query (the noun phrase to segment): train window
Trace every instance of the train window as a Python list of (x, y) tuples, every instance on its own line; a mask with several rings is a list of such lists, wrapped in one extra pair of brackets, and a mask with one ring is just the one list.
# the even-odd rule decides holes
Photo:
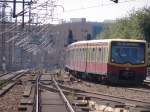
[(99, 64), (100, 61), (100, 57), (99, 59), (100, 55), (100, 52), (98, 47), (97, 50), (97, 61)]
[(97, 47), (95, 51), (96, 51), (95, 61), (98, 62), (98, 48)]
[(85, 55), (86, 51), (85, 53), (85, 48), (83, 48), (83, 52), (84, 58), (85, 60)]
[(91, 63), (93, 60), (93, 48), (91, 48), (90, 53), (91, 59)]
[(83, 61), (83, 49), (81, 47), (81, 61)]
[(86, 56), (86, 52), (84, 47), (83, 49), (84, 61), (85, 61)]
[(102, 56), (103, 58), (103, 48), (101, 48), (100, 56), (100, 60), (101, 64), (103, 60)]
[(104, 49), (104, 63), (106, 63), (106, 46)]
[(93, 48), (91, 48), (91, 62), (93, 62)]
[(79, 60), (79, 49), (77, 47), (76, 52), (77, 57), (74, 57), (78, 59), (76, 60)]
[(89, 56), (88, 60), (90, 63), (90, 48), (88, 48), (88, 52)]
[(100, 53), (99, 52), (99, 48), (97, 48), (96, 52), (97, 50), (96, 60), (99, 64), (99, 57)]
[(91, 53), (92, 49), (90, 47), (89, 52), (89, 60), (91, 63), (91, 55), (92, 57)]
[(84, 48), (84, 62), (86, 59), (86, 48)]
[(106, 63), (106, 46), (104, 49), (104, 63)]
[(78, 48), (77, 50), (78, 60), (80, 60), (80, 49)]
[(82, 48), (82, 61), (84, 61), (84, 48)]
[(72, 51), (72, 59), (74, 62), (74, 57), (75, 53), (74, 52), (74, 48)]
[(82, 48), (80, 48), (80, 61), (82, 61)]
[(77, 50), (75, 48), (73, 51), (74, 62), (75, 61), (77, 56), (76, 57), (77, 53)]
[(85, 54), (86, 58), (85, 61), (89, 60), (88, 59), (88, 48), (85, 49)]
[(88, 48), (87, 52), (88, 50), (88, 63), (90, 60), (90, 48)]
[(105, 58), (106, 56), (105, 62), (107, 62), (108, 56), (108, 48), (106, 48), (105, 53)]
[(82, 56), (82, 48), (80, 48), (80, 58), (81, 62), (83, 57)]
[(82, 49), (80, 47), (80, 61), (82, 61)]
[(90, 48), (87, 49), (88, 56), (87, 60), (88, 58), (88, 62), (89, 62), (90, 58)]
[(84, 62), (84, 48), (82, 48), (82, 59)]
[(101, 48), (97, 48), (97, 62), (100, 63), (100, 58)]
[(70, 58), (72, 61), (72, 49), (70, 52)]
[(80, 62), (82, 59), (82, 49), (80, 47)]
[(104, 51), (102, 46), (101, 51), (100, 58), (102, 64), (103, 62), (103, 51)]
[(95, 54), (96, 56), (95, 52), (95, 48), (93, 48), (93, 54), (92, 52), (93, 60), (92, 58), (93, 62), (95, 62)]
[(105, 57), (106, 59), (105, 54), (105, 46), (103, 49), (103, 63), (105, 63)]
[(96, 52), (95, 48), (93, 48), (93, 62), (95, 62)]
[(102, 63), (101, 62), (101, 56), (102, 50), (98, 50), (98, 62)]
[(78, 47), (77, 49), (78, 61), (80, 58), (80, 49)]

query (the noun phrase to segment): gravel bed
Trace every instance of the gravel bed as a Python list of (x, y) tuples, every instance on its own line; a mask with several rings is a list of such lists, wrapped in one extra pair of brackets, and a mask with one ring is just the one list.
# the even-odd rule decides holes
[[(129, 87), (118, 87), (105, 85), (99, 84), (95, 84), (91, 82), (84, 81), (78, 82), (77, 81), (72, 83), (68, 82), (64, 82), (64, 85), (75, 88), (87, 91), (98, 92), (105, 94), (116, 96), (121, 97), (132, 99), (140, 100), (143, 101), (150, 102), (150, 93), (138, 92), (140, 91), (135, 91), (127, 89)], [(66, 75), (64, 74), (63, 75), (66, 79)]]
[(24, 89), (22, 85), (17, 85), (15, 86), (7, 93), (2, 97), (0, 97), (0, 112), (18, 112), (18, 107), (20, 102), (21, 96), (22, 98), (23, 91)]
[(22, 95), (24, 91), (24, 87), (26, 83), (24, 83), (28, 81), (28, 80), (33, 78), (33, 76), (29, 75), (25, 76), (24, 76), (20, 78), (22, 83), (16, 85), (4, 95), (5, 96), (0, 97), (0, 112), (19, 112), (18, 109), (19, 103), (20, 105), (20, 100), (22, 97)]

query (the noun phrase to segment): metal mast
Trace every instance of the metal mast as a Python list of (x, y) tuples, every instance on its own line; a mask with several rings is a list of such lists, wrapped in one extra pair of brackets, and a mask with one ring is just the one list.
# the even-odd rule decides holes
[(6, 3), (7, 5), (6, 0), (3, 1), (5, 1), (2, 5), (2, 23), (1, 27), (2, 35), (2, 42), (1, 40), (2, 44), (2, 53), (1, 57), (2, 63), (2, 69), (5, 73), (6, 69), (6, 61), (5, 48), (6, 47), (5, 44), (6, 44), (5, 39), (5, 21), (6, 23), (5, 18), (6, 13), (5, 15), (5, 13)]

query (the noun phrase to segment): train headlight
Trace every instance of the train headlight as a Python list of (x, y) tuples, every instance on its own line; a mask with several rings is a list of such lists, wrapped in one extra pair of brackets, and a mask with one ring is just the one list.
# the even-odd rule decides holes
[(144, 63), (144, 60), (142, 60), (141, 63)]
[(114, 59), (110, 60), (113, 62), (114, 62)]
[(125, 67), (125, 70), (129, 70), (128, 66), (126, 69)]

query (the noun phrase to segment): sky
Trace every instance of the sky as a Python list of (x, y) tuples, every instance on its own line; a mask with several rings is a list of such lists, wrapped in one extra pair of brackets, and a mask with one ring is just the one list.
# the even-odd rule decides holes
[[(110, 0), (32, 0), (37, 2), (37, 4), (33, 4), (32, 8), (33, 7), (37, 7), (35, 8), (33, 8), (32, 13), (36, 13), (36, 14), (32, 16), (36, 19), (33, 20), (36, 21), (38, 17), (38, 21), (45, 23), (61, 23), (62, 19), (64, 21), (69, 21), (71, 17), (72, 18), (86, 18), (87, 21), (99, 22), (103, 22), (105, 20), (113, 20), (127, 16), (128, 16), (128, 14), (132, 12), (133, 8), (135, 10), (137, 10), (144, 7), (149, 7), (150, 5), (150, 0), (119, 0), (119, 3), (115, 3)], [(22, 11), (22, 6), (19, 2), (19, 4), (17, 4), (17, 10), (16, 12), (18, 13)], [(52, 1), (55, 5), (57, 5), (58, 6), (53, 9), (51, 6)], [(26, 13), (27, 15), (25, 20), (28, 20), (28, 13)], [(45, 2), (48, 2), (47, 8), (44, 7), (46, 6)], [(42, 6), (38, 6), (42, 4), (45, 4)], [(27, 11), (28, 10), (28, 6), (26, 6)], [(21, 16), (19, 19), (22, 20)], [(9, 10), (10, 10), (10, 8), (6, 8)], [(29, 0), (24, 0), (27, 1), (31, 1)], [(55, 20), (53, 19), (51, 18), (55, 18)], [(12, 6), (12, 4), (9, 5)]]
[(88, 22), (89, 21), (94, 21), (101, 22), (105, 20), (115, 20), (115, 19), (127, 16), (133, 9), (136, 10), (137, 10), (143, 7), (146, 7), (150, 6), (150, 0), (119, 0), (119, 4), (118, 2), (117, 4), (109, 0), (59, 0), (58, 3), (64, 7), (64, 11), (60, 11), (61, 9), (59, 8), (59, 12), (62, 12), (58, 14), (59, 16), (60, 17), (65, 20), (69, 20), (71, 18), (86, 18)]

